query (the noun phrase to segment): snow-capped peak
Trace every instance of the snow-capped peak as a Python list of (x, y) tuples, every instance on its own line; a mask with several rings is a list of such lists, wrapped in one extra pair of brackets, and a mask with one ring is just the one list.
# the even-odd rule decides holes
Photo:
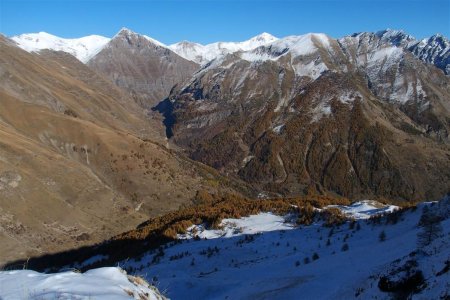
[(450, 42), (446, 37), (441, 34), (438, 33), (428, 38), (423, 39), (421, 42), (428, 44), (436, 44), (438, 47), (439, 45), (441, 49), (448, 49), (446, 48), (450, 47)]
[(277, 40), (278, 38), (266, 32), (264, 32), (250, 39), (249, 41), (267, 42), (271, 42)]
[(440, 34), (436, 34), (432, 36), (424, 39), (410, 46), (408, 49), (410, 51), (417, 57), (423, 61), (429, 63), (433, 64), (437, 67), (441, 69), (448, 75), (450, 74), (450, 41), (444, 36)]
[(37, 52), (43, 49), (51, 49), (57, 51), (63, 51), (71, 54), (81, 61), (85, 63), (93, 56), (99, 52), (110, 40), (109, 38), (97, 35), (92, 35), (80, 38), (70, 39), (61, 38), (45, 32), (38, 32), (40, 33), (21, 34), (23, 35), (13, 36), (11, 39), (15, 41), (19, 47), (29, 52)]
[(125, 27), (122, 27), (118, 33), (113, 37), (113, 39), (123, 37), (142, 37), (154, 44), (161, 47), (167, 48), (167, 46), (161, 42), (157, 40), (146, 35), (143, 35), (135, 32)]
[(272, 42), (241, 54), (242, 58), (249, 61), (254, 61), (275, 60), (289, 52), (293, 56), (302, 56), (311, 54), (318, 50), (318, 47), (328, 48), (330, 45), (330, 39), (327, 35), (320, 33), (309, 33), (304, 35), (294, 36), (290, 36), (280, 39), (278, 39)]
[(389, 28), (385, 28), (387, 29), (381, 30), (375, 33), (376, 35), (380, 37), (382, 36), (386, 37), (395, 36), (403, 35), (401, 36), (411, 36), (407, 34), (402, 30), (398, 30)]
[(132, 35), (136, 34), (135, 32), (125, 27), (122, 27), (116, 35), (116, 36), (123, 35)]

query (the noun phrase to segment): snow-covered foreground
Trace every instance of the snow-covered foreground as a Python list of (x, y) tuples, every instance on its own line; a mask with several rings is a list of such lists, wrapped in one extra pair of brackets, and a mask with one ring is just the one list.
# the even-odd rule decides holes
[[(131, 272), (143, 276), (164, 291), (169, 298), (176, 299), (367, 299), (391, 299), (392, 295), (378, 289), (380, 277), (406, 268), (408, 273), (421, 270), (428, 284), (413, 295), (413, 299), (436, 299), (448, 297), (450, 293), (449, 271), (437, 276), (440, 270), (444, 270), (450, 259), (450, 241), (449, 237), (450, 223), (448, 212), (449, 201), (439, 205), (439, 210), (445, 212), (446, 219), (442, 221), (443, 233), (430, 245), (417, 252), (417, 233), (424, 229), (417, 225), (422, 214), (422, 206), (414, 211), (407, 211), (395, 218), (382, 218), (380, 222), (362, 219), (333, 228), (329, 228), (317, 223), (310, 226), (293, 227), (289, 224), (281, 225), (279, 217), (268, 214), (263, 214), (239, 220), (225, 220), (223, 231), (210, 231), (200, 228), (197, 234), (204, 239), (187, 239), (159, 250), (150, 252), (135, 260), (128, 260), (120, 264)], [(358, 214), (367, 209), (370, 203), (360, 203), (352, 207)], [(412, 269), (403, 267), (414, 261)], [(269, 231), (274, 226), (281, 226), (275, 231)], [(381, 232), (385, 233), (385, 239), (380, 238)], [(256, 225), (250, 230), (250, 224)], [(262, 232), (258, 234), (242, 234)], [(354, 207), (365, 208), (361, 210)]]
[[(238, 219), (224, 219), (221, 223), (221, 229), (213, 230), (200, 225), (192, 226), (185, 235), (180, 235), (178, 241), (145, 253), (141, 256), (118, 262), (120, 266), (136, 276), (141, 276), (171, 299), (391, 299), (396, 297), (402, 299), (450, 299), (450, 197), (437, 203), (424, 203), (415, 209), (397, 212), (397, 207), (384, 205), (371, 201), (361, 201), (348, 206), (335, 206), (355, 220), (333, 227), (325, 227), (321, 221), (308, 226), (295, 226), (296, 215), (279, 216), (269, 213), (262, 213)], [(92, 269), (84, 274), (69, 272), (45, 275), (31, 271), (18, 271), (0, 272), (0, 299), (120, 299), (124, 298), (147, 299), (162, 299), (161, 294), (155, 288), (116, 268)], [(425, 245), (418, 243), (418, 233), (424, 232), (424, 226), (418, 226), (426, 209), (439, 217), (440, 228), (430, 244)], [(92, 261), (101, 260), (102, 256), (97, 255), (80, 264), (85, 266)], [(380, 218), (366, 219), (371, 215), (392, 213)]]
[(85, 273), (66, 272), (53, 274), (44, 274), (28, 270), (6, 271), (0, 273), (0, 299), (8, 300), (17, 299), (103, 299), (107, 300), (122, 299), (149, 299), (153, 300), (164, 299), (154, 287), (150, 286), (143, 280), (139, 278), (127, 275), (123, 270), (113, 267), (107, 267), (105, 268), (93, 269)]

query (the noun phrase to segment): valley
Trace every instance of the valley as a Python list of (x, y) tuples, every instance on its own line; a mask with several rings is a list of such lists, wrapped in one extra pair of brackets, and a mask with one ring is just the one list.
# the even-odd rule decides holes
[[(101, 299), (298, 299), (416, 299), (445, 299), (449, 298), (448, 272), (450, 169), (450, 41), (441, 33), (419, 40), (403, 31), (387, 29), (375, 32), (361, 32), (336, 38), (320, 32), (278, 37), (265, 32), (244, 41), (201, 44), (188, 41), (167, 44), (124, 27), (111, 38), (98, 35), (67, 39), (43, 32), (0, 37), (0, 268), (0, 299), (22, 299), (20, 282), (28, 278), (29, 298), (85, 299), (96, 287), (89, 285), (89, 277), (106, 288), (91, 295)], [(433, 231), (424, 243), (425, 230)]]

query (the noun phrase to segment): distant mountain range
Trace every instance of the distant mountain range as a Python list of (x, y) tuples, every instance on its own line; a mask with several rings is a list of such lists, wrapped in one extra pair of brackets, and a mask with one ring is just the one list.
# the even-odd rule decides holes
[[(64, 51), (73, 55), (85, 64), (112, 40), (110, 38), (94, 35), (84, 37), (75, 39), (65, 39), (44, 32), (36, 33), (23, 34), (11, 37), (11, 39), (17, 42), (20, 47), (27, 51), (38, 51), (44, 49), (49, 49), (57, 51)], [(152, 43), (169, 49), (186, 59), (199, 64), (204, 64), (220, 56), (240, 51), (249, 51), (261, 46), (275, 42), (280, 39), (268, 33), (263, 33), (246, 41), (240, 42), (217, 42), (205, 45), (188, 41), (183, 41), (170, 45), (166, 45), (152, 38), (145, 35), (140, 35)], [(441, 69), (448, 75), (450, 74), (450, 43), (447, 38), (439, 34), (434, 35), (428, 38), (418, 40), (401, 30), (395, 30), (387, 29), (374, 33), (380, 38), (382, 42), (387, 42), (395, 46), (401, 46), (411, 52), (417, 57), (423, 61), (434, 65)], [(126, 28), (122, 28), (114, 38), (125, 33), (132, 34), (136, 34)], [(293, 37), (287, 37), (286, 39), (290, 39)]]

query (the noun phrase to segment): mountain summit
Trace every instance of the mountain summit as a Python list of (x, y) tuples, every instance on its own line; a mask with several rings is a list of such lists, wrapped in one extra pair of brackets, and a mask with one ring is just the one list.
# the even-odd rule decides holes
[(174, 85), (181, 83), (192, 75), (198, 68), (197, 64), (183, 58), (171, 50), (162, 43), (150, 37), (136, 33), (126, 28), (122, 28), (102, 49), (102, 50), (89, 60), (88, 66), (98, 72), (107, 76), (118, 86), (130, 92), (133, 96), (135, 100), (145, 107), (150, 107), (156, 104), (167, 96)]
[(139, 34), (125, 27), (124, 27), (112, 38), (114, 39), (120, 37), (130, 38), (135, 37), (142, 37), (146, 39), (150, 42), (158, 46), (163, 47), (167, 47), (166, 45), (159, 41), (148, 36)]

